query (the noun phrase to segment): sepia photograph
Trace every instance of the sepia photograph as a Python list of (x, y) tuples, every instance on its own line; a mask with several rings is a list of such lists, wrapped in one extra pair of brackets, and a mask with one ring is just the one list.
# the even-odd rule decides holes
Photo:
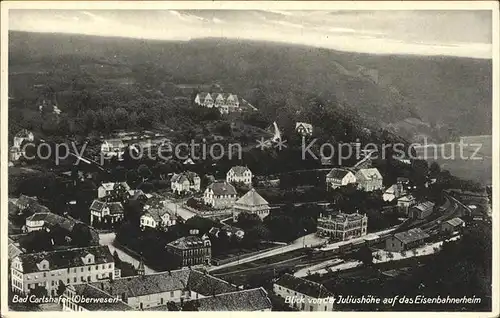
[(288, 312), (432, 312), (475, 313), (477, 317), (493, 317), (498, 311), (498, 203), (498, 153), (498, 2), (491, 2), (355, 2), (154, 2), (13, 2), (2, 2), (1, 205), (2, 317), (22, 312), (145, 311)]

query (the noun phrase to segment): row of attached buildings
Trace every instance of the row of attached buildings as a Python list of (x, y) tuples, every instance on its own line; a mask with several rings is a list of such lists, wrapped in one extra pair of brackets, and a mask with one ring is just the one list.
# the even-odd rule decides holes
[(66, 285), (87, 282), (94, 282), (106, 279), (113, 279), (120, 276), (120, 269), (115, 269), (113, 257), (107, 246), (91, 246), (93, 247), (78, 248), (26, 254), (20, 254), (13, 259), (11, 263), (11, 287), (13, 291), (19, 294), (28, 294), (34, 289), (38, 287), (43, 287), (47, 290), (49, 295), (55, 296), (60, 284)]
[(215, 108), (219, 110), (223, 114), (227, 114), (231, 112), (235, 112), (240, 110), (240, 100), (236, 94), (228, 93), (199, 92), (194, 99), (194, 103), (201, 106), (209, 108)]
[[(86, 283), (70, 286), (64, 294), (63, 305), (63, 311), (114, 310), (168, 311), (173, 310), (218, 311), (271, 311), (272, 305), (267, 293), (262, 287), (243, 290), (229, 283), (208, 274), (192, 269), (177, 270), (146, 275), (142, 274), (135, 276), (99, 282)], [(95, 295), (100, 295), (104, 298), (115, 298), (116, 300), (111, 306), (90, 304), (80, 301), (81, 297), (74, 297), (78, 295), (91, 298)]]
[[(243, 290), (227, 282), (203, 272), (192, 269), (184, 269), (145, 275), (143, 270), (136, 276), (122, 277), (119, 269), (115, 268), (113, 257), (107, 245), (18, 255), (12, 261), (10, 271), (12, 293), (26, 295), (41, 287), (46, 289), (49, 296), (62, 296), (62, 311), (125, 310), (144, 310), (169, 311), (169, 303), (181, 309), (185, 306), (200, 311), (271, 311), (272, 305), (267, 293), (263, 288)], [(106, 303), (90, 302), (84, 299), (100, 298), (112, 301)]]

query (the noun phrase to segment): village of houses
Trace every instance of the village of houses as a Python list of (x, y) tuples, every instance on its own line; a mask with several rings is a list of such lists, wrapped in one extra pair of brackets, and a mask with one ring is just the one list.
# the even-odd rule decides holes
[[(317, 219), (317, 230), (313, 233), (305, 233), (292, 242), (274, 242), (266, 248), (224, 258), (214, 257), (212, 247), (220, 236), (230, 237), (234, 240), (245, 240), (246, 230), (237, 226), (241, 217), (264, 220), (281, 206), (271, 204), (259, 192), (255, 175), (247, 166), (234, 166), (227, 171), (225, 179), (217, 180), (210, 176), (208, 186), (202, 187), (202, 176), (190, 170), (193, 161), (183, 161), (183, 171), (168, 175), (169, 189), (160, 193), (131, 188), (126, 182), (101, 182), (95, 192), (95, 196), (88, 208), (88, 221), (77, 220), (68, 215), (54, 214), (35, 197), (23, 195), (9, 199), (9, 217), (13, 220), (20, 214), (27, 216), (22, 222), (21, 233), (9, 235), (10, 292), (19, 295), (33, 294), (64, 297), (60, 309), (67, 311), (106, 310), (134, 310), (265, 311), (276, 310), (276, 301), (291, 296), (303, 296), (309, 299), (325, 299), (336, 293), (320, 283), (307, 279), (312, 274), (323, 275), (362, 266), (361, 261), (341, 259), (343, 255), (368, 245), (373, 255), (373, 263), (387, 262), (439, 252), (439, 247), (443, 241), (456, 239), (465, 225), (462, 217), (475, 208), (464, 204), (450, 195), (446, 195), (445, 203), (439, 206), (429, 201), (417, 201), (413, 194), (416, 190), (405, 177), (398, 178), (395, 184), (384, 188), (384, 176), (372, 165), (369, 153), (352, 167), (334, 167), (325, 173), (324, 187), (332, 191), (352, 186), (359, 191), (380, 194), (384, 202), (399, 213), (401, 224), (373, 232), (368, 231), (370, 220), (364, 212), (348, 213), (339, 210), (332, 204), (322, 204), (322, 210)], [(129, 201), (140, 202), (141, 210), (136, 226), (143, 231), (165, 233), (180, 224), (188, 224), (191, 218), (209, 219), (214, 225), (202, 232), (199, 228), (188, 229), (187, 235), (173, 238), (164, 248), (171, 266), (168, 271), (156, 271), (148, 266), (149, 260), (140, 252), (113, 242), (115, 228), (126, 218), (125, 207)], [(268, 286), (248, 286), (225, 280), (223, 272), (246, 263), (261, 262), (261, 269), (274, 268), (274, 257), (307, 249), (321, 256), (315, 264), (299, 264), (294, 271), (276, 274)], [(117, 137), (102, 140), (101, 152), (109, 156), (122, 154), (127, 146), (148, 147), (166, 142), (166, 138), (160, 134), (147, 135), (147, 141), (139, 140), (134, 133), (121, 132)], [(53, 242), (46, 251), (28, 252), (21, 244), (23, 237), (37, 231), (55, 231), (54, 226), (63, 231), (64, 243)], [(195, 103), (207, 107), (216, 107), (224, 114), (239, 108), (238, 95), (201, 93), (196, 96)], [(13, 140), (10, 166), (15, 166), (22, 154), (21, 143), (35, 140), (32, 132), (23, 129)], [(329, 302), (287, 304), (300, 311), (332, 311), (336, 308)], [(118, 297), (119, 301), (103, 305), (75, 301), (74, 295), (89, 297)], [(311, 134), (313, 127), (306, 123), (296, 123), (297, 134)], [(82, 233), (88, 233), (88, 240), (75, 245)], [(125, 275), (124, 263), (129, 264), (133, 271)]]

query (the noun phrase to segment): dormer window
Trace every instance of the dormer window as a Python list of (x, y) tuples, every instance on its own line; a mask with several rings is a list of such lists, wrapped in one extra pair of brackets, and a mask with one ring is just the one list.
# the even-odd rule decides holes
[(44, 259), (45, 260), (43, 260), (39, 263), (37, 265), (40, 270), (45, 270), (49, 268), (49, 263), (48, 261)]
[(94, 263), (95, 259), (93, 254), (89, 253), (87, 253), (82, 259), (83, 263), (86, 264), (90, 264)]

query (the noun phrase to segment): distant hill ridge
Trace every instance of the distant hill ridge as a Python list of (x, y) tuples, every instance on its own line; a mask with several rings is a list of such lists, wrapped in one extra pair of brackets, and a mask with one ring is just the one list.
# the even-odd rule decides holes
[[(18, 96), (16, 81), (24, 81), (31, 69), (46, 72), (58, 67), (72, 68), (82, 63), (102, 63), (118, 69), (114, 77), (130, 76), (128, 68), (142, 68), (159, 82), (168, 81), (205, 83), (218, 82), (229, 91), (234, 91), (271, 118), (285, 105), (300, 112), (305, 102), (313, 96), (354, 108), (363, 116), (385, 126), (392, 124), (391, 129), (408, 138), (424, 133), (442, 140), (449, 140), (449, 134), (462, 135), (476, 135), (491, 134), (491, 60), (450, 57), (390, 56), (340, 52), (327, 49), (263, 42), (211, 38), (184, 42), (128, 39), (77, 35), (9, 32), (9, 65), (10, 81), (15, 85), (9, 85), (9, 96)], [(421, 120), (423, 125), (408, 124), (409, 118)], [(22, 75), (13, 75), (22, 68)], [(94, 72), (90, 68), (85, 72)], [(126, 82), (135, 82), (128, 78)]]

